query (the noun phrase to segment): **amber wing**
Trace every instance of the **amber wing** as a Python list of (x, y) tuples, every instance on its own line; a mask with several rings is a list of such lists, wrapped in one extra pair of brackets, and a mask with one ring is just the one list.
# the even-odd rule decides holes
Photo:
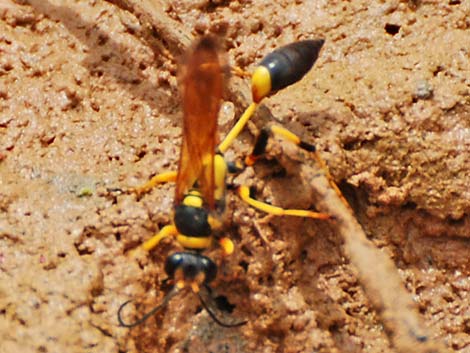
[(217, 118), (221, 102), (223, 90), (223, 74), (216, 40), (211, 37), (202, 37), (187, 54), (181, 70), (180, 77), (180, 87), (183, 104), (184, 115), (182, 144), (176, 186), (175, 204), (180, 203), (189, 189), (196, 185), (201, 192), (207, 205), (212, 209), (214, 205), (214, 156), (217, 140)]

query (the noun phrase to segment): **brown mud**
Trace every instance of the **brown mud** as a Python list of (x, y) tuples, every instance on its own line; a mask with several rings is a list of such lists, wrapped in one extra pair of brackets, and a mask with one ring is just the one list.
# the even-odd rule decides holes
[[(470, 352), (470, 188), (470, 1), (249, 1), (104, 1), (0, 0), (0, 352), (395, 352), (401, 346), (390, 328), (390, 317), (400, 316), (399, 308), (387, 313), (374, 296), (340, 227), (330, 222), (267, 216), (248, 207), (234, 193), (228, 196), (229, 224), (226, 231), (237, 246), (234, 255), (223, 258), (219, 249), (208, 252), (220, 266), (214, 290), (225, 311), (224, 319), (249, 319), (248, 325), (231, 330), (217, 326), (190, 293), (175, 298), (164, 311), (133, 330), (118, 327), (117, 310), (124, 301), (132, 298), (140, 305), (128, 308), (128, 319), (160, 302), (165, 292), (163, 264), (167, 254), (179, 247), (168, 240), (151, 253), (132, 258), (128, 252), (169, 222), (175, 186), (165, 184), (141, 198), (109, 192), (109, 188), (140, 185), (155, 173), (176, 168), (181, 130), (181, 109), (176, 81), (177, 59), (196, 37), (205, 33), (221, 34), (229, 62), (249, 71), (267, 52), (297, 39), (326, 38), (325, 45), (314, 68), (301, 82), (264, 101), (255, 118), (226, 154), (228, 159), (243, 159), (260, 127), (273, 121), (292, 130), (316, 147), (351, 205), (374, 250), (392, 260), (391, 278), (400, 278), (409, 294), (404, 303), (416, 302), (412, 308), (428, 334), (415, 338), (446, 345), (451, 352)], [(256, 198), (290, 208), (329, 208), (307, 175), (316, 162), (302, 159), (305, 169), (291, 168), (275, 149), (289, 150), (288, 142), (275, 141), (268, 159), (243, 172), (234, 181), (256, 187)], [(249, 80), (232, 77), (218, 125), (223, 137), (250, 101)], [(384, 264), (371, 264), (371, 279)], [(376, 285), (385, 287), (389, 278), (375, 278)]]

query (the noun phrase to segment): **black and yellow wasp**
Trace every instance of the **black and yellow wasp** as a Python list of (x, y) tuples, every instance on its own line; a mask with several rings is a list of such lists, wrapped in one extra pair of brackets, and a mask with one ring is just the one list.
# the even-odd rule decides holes
[[(158, 184), (172, 181), (176, 182), (173, 218), (172, 223), (164, 227), (154, 236), (141, 246), (148, 251), (155, 247), (164, 237), (174, 237), (184, 251), (174, 253), (168, 256), (165, 263), (165, 270), (174, 286), (159, 305), (139, 319), (131, 323), (125, 323), (122, 318), (122, 310), (130, 301), (121, 305), (118, 312), (118, 319), (121, 326), (133, 327), (141, 323), (164, 307), (173, 296), (187, 287), (198, 295), (202, 305), (216, 323), (225, 327), (233, 327), (242, 325), (246, 322), (225, 323), (218, 319), (200, 293), (201, 289), (210, 292), (209, 284), (216, 278), (217, 266), (209, 257), (202, 255), (202, 251), (211, 247), (217, 242), (228, 255), (235, 249), (232, 241), (226, 237), (216, 237), (222, 228), (225, 207), (226, 177), (231, 170), (223, 155), (253, 114), (262, 99), (300, 80), (313, 67), (325, 40), (305, 40), (293, 43), (275, 50), (263, 59), (252, 75), (252, 97), (253, 101), (223, 141), (217, 147), (217, 118), (224, 88), (224, 66), (220, 57), (217, 41), (212, 37), (206, 36), (196, 42), (186, 56), (180, 72), (180, 88), (184, 114), (182, 143), (178, 168), (177, 172), (168, 172), (156, 175), (147, 183), (133, 191), (140, 194), (146, 192)], [(240, 197), (251, 206), (273, 215), (287, 215), (320, 219), (329, 219), (328, 215), (307, 210), (285, 209), (261, 202), (251, 197), (247, 186), (237, 186), (237, 191)], [(287, 130), (273, 125), (270, 129), (263, 129), (255, 145), (252, 153), (246, 160), (245, 164), (252, 164), (264, 151), (270, 134), (280, 135), (310, 151), (314, 151), (314, 146), (301, 141), (298, 137)]]

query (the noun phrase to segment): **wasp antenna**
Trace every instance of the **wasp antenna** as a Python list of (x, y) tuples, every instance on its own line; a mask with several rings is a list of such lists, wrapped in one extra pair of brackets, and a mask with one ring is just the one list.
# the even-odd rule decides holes
[(118, 321), (121, 327), (132, 328), (139, 325), (144, 322), (150, 317), (154, 315), (168, 304), (171, 299), (177, 294), (178, 290), (176, 287), (165, 296), (161, 304), (155, 307), (144, 315), (139, 319), (131, 323), (125, 323), (122, 318), (121, 314), (124, 307), (128, 305), (133, 300), (129, 300), (125, 302), (120, 306), (117, 314), (118, 316)]
[(232, 323), (225, 323), (221, 321), (209, 307), (204, 300), (201, 295), (198, 291), (198, 296), (201, 303), (203, 307), (208, 313), (209, 315), (213, 320), (215, 322), (220, 326), (227, 328), (230, 328), (237, 327), (245, 325), (248, 321), (243, 321)]

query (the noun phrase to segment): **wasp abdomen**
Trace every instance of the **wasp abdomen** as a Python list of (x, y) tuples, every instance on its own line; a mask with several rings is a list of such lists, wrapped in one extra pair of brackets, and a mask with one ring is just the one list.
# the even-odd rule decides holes
[(201, 207), (195, 207), (182, 204), (175, 207), (174, 222), (176, 227), (181, 234), (192, 237), (206, 237), (210, 236), (212, 232), (211, 227), (208, 221), (208, 214), (207, 210)]
[(305, 40), (289, 44), (276, 50), (269, 54), (261, 61), (252, 78), (252, 90), (254, 102), (258, 102), (266, 96), (284, 88), (298, 81), (310, 70), (317, 59), (320, 51), (324, 43), (324, 39), (318, 39), (314, 40)]

